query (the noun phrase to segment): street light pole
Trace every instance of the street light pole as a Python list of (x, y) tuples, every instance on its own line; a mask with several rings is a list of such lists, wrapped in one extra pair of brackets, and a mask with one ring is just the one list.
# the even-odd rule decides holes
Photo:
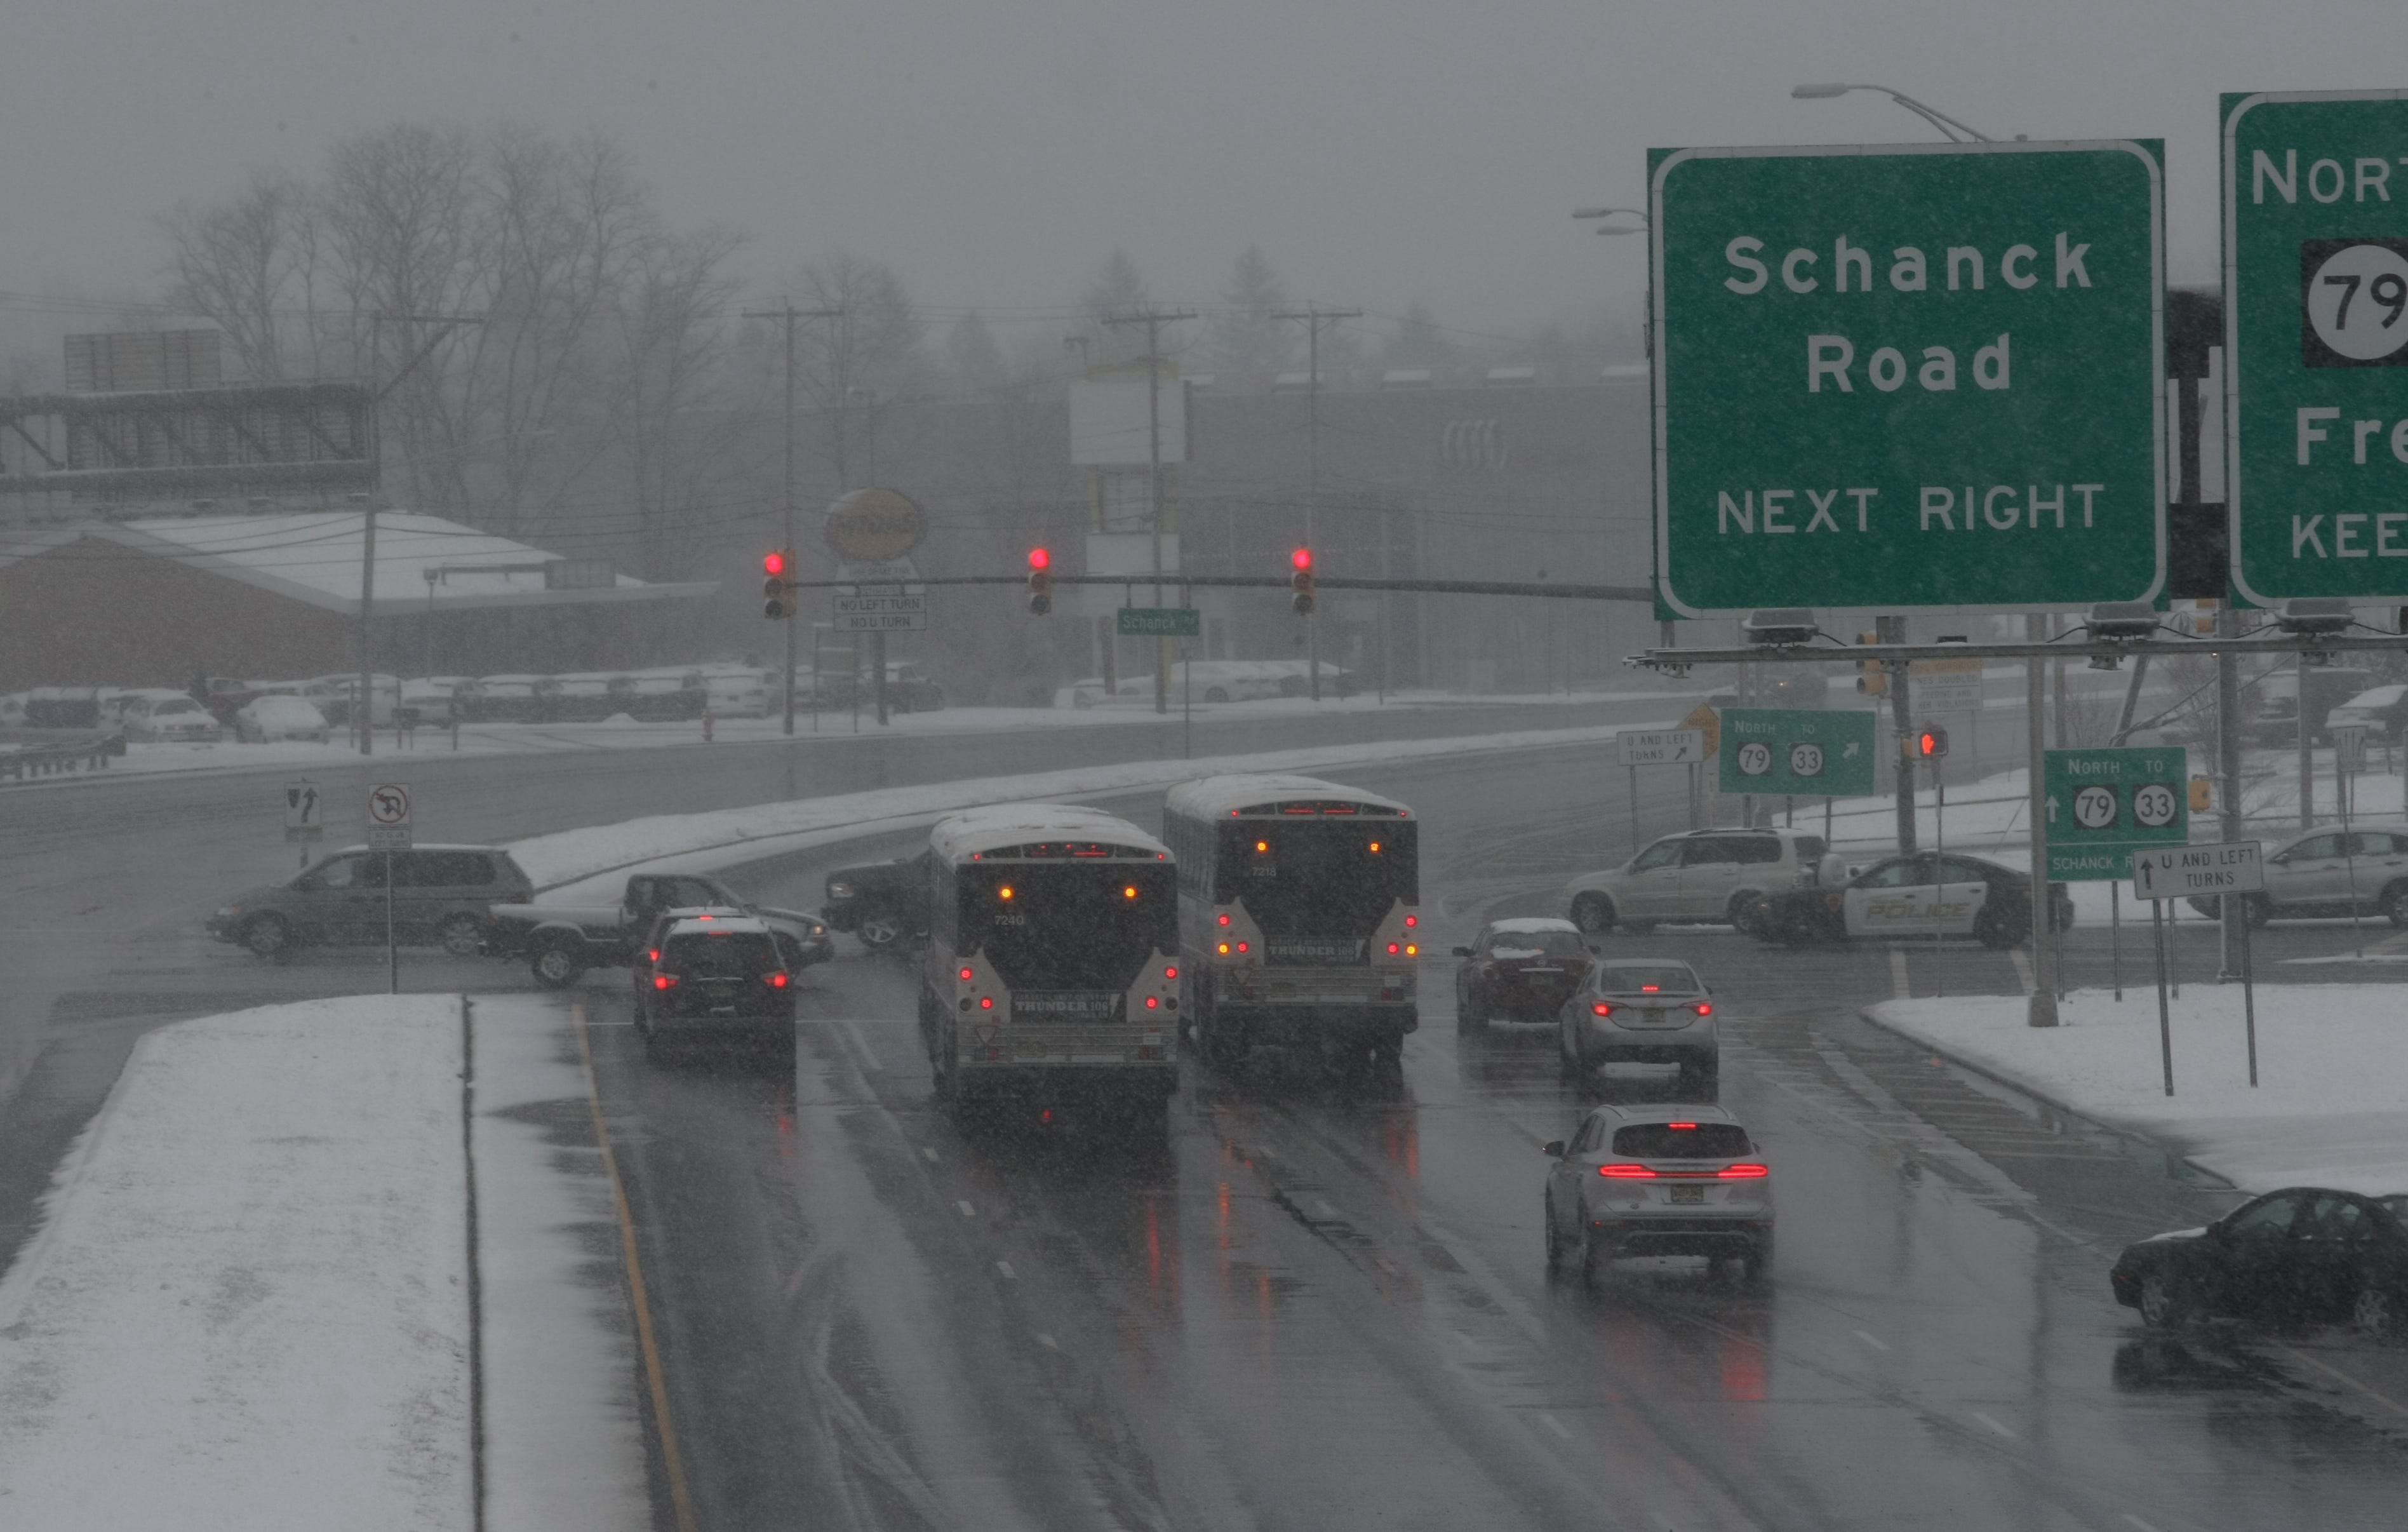
[(1884, 94), (1940, 130), (1952, 142), (1994, 142), (1992, 137), (1894, 89), (1877, 84), (1811, 83), (1795, 86), (1790, 93), (1794, 99), (1828, 99), (1861, 91)]
[[(1193, 310), (1166, 310), (1151, 305), (1140, 313), (1108, 317), (1103, 322), (1109, 328), (1135, 322), (1146, 325), (1149, 394), (1149, 497), (1152, 536), (1154, 602), (1158, 609), (1164, 597), (1162, 462), (1159, 400), (1160, 329), (1162, 324), (1197, 317)], [(1155, 711), (1167, 716), (1170, 639), (1164, 637), (1156, 638)]]

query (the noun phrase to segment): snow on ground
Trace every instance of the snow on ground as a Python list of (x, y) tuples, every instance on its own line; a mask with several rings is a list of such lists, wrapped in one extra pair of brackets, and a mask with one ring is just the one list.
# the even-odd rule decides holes
[[(470, 1316), (459, 1000), (447, 995), (368, 995), (280, 1006), (174, 1024), (145, 1036), (48, 1196), (45, 1224), (0, 1285), (0, 1526), (461, 1532), (478, 1525), (472, 1501)], [(566, 1012), (538, 999), (478, 1001), (474, 1070), (487, 1525), (497, 1532), (565, 1526), (630, 1532), (652, 1525), (614, 1196), (591, 1142), (587, 1088)]]
[(1195, 777), (1231, 772), (1311, 772), (1359, 765), (1493, 752), (1609, 743), (1622, 729), (1657, 725), (1624, 723), (1605, 726), (1363, 743), (1185, 760), (1148, 760), (823, 796), (742, 809), (652, 817), (532, 838), (510, 844), (510, 851), (538, 886), (564, 899), (617, 897), (616, 882), (591, 890), (562, 885), (669, 857), (686, 857), (678, 865), (691, 870), (763, 857), (828, 840), (910, 827), (963, 809), (998, 803), (1079, 798), (1164, 786)]
[(291, 1004), (179, 1024), (148, 1034), (59, 1176), (46, 1224), (0, 1285), (0, 1524), (18, 1527), (345, 1528), (464, 1529), (472, 1524), (458, 1010), (450, 997), (376, 997)]
[(2250, 1088), (2241, 985), (2189, 985), (2171, 1007), (2175, 1095), (2164, 1095), (2157, 1003), (2150, 988), (2128, 989), (2120, 1005), (2103, 992), (2078, 991), (2062, 1003), (2058, 1029), (2029, 1028), (2023, 996), (1900, 1000), (1875, 1005), (1869, 1014), (1878, 1024), (2094, 1122), (2154, 1140), (2248, 1191), (2313, 1183), (2379, 1194), (2408, 1191), (2408, 990), (2393, 985), (2260, 985), (2255, 991), (2259, 1087)]

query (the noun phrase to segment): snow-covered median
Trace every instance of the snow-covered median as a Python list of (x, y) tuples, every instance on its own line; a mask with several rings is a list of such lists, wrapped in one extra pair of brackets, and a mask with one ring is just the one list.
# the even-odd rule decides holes
[(0, 1525), (22, 1527), (444, 1529), (472, 1525), (459, 1016), (454, 998), (376, 996), (281, 1006), (163, 1027), (140, 1040), (112, 1094), (61, 1172), (47, 1224), (0, 1284)]
[(758, 858), (823, 839), (903, 827), (964, 809), (996, 803), (1070, 799), (1162, 787), (1196, 777), (1232, 772), (1312, 772), (1369, 763), (1383, 764), (1475, 753), (1588, 745), (1609, 746), (1617, 733), (1656, 724), (1619, 723), (1614, 725), (1349, 744), (1187, 760), (1146, 760), (824, 796), (735, 809), (656, 816), (537, 837), (512, 843), (513, 855), (539, 887), (553, 891), (571, 881), (670, 857), (688, 857), (687, 868)]
[(2030, 1029), (2024, 996), (1891, 1001), (1871, 1008), (1871, 1019), (1943, 1054), (2104, 1125), (2148, 1138), (2248, 1191), (2310, 1183), (2380, 1194), (2408, 1190), (2408, 991), (2395, 985), (2259, 985), (2256, 1004), (2259, 1086), (2249, 1087), (2242, 989), (2238, 985), (2187, 986), (2171, 1010), (2175, 1095), (2164, 1095), (2157, 1013), (2153, 991), (2130, 989), (2120, 1005), (2104, 992), (2078, 991), (2064, 1002), (2058, 1029)]

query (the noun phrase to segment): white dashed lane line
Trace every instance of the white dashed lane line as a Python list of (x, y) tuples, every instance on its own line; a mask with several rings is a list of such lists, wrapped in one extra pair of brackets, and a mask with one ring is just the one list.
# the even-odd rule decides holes
[(2005, 1439), (2012, 1440), (2019, 1439), (2014, 1433), (1993, 1417), (1983, 1411), (1976, 1410), (1971, 1412), (1971, 1418)]
[(1888, 1344), (1865, 1330), (1857, 1329), (1853, 1332), (1856, 1339), (1877, 1351), (1887, 1352), (1891, 1350)]
[(1550, 1412), (1540, 1411), (1537, 1416), (1545, 1425), (1562, 1439), (1568, 1440), (1573, 1439), (1573, 1433), (1559, 1420)]
[(1010, 1263), (1006, 1261), (999, 1260), (995, 1263), (996, 1268), (1001, 1277), (1007, 1280), (1016, 1280), (1016, 1273)]
[(966, 1200), (956, 1202), (956, 1206), (962, 1215), (966, 1217), (976, 1217), (975, 1210), (972, 1204)]

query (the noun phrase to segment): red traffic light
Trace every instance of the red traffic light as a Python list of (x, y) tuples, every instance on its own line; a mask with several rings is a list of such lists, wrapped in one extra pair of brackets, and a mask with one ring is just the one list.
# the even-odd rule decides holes
[(1028, 554), (1027, 594), (1027, 609), (1033, 615), (1047, 615), (1051, 609), (1051, 594), (1050, 551), (1040, 546), (1030, 549)]
[(773, 551), (764, 554), (763, 566), (766, 573), (774, 576), (782, 576), (786, 571), (786, 559), (782, 551)]
[(1291, 563), (1297, 571), (1309, 573), (1312, 569), (1313, 556), (1310, 547), (1299, 547), (1294, 551), (1291, 556)]
[(1050, 552), (1045, 547), (1035, 547), (1028, 551), (1027, 561), (1031, 570), (1045, 570), (1050, 568)]

